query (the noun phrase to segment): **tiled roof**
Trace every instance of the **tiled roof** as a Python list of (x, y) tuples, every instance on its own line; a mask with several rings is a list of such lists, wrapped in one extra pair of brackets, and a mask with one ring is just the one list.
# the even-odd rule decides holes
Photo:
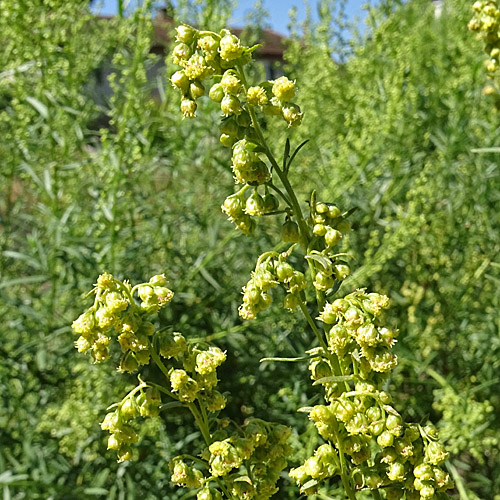
[[(257, 52), (261, 58), (278, 59), (282, 59), (285, 48), (285, 37), (271, 30), (266, 29), (262, 31), (263, 40), (262, 45)], [(174, 23), (172, 19), (167, 17), (157, 17), (153, 19), (154, 35), (153, 51), (158, 52), (163, 52), (163, 48), (167, 45), (174, 28)], [(244, 30), (240, 28), (230, 28), (231, 32), (239, 37)], [(99, 16), (100, 19), (110, 19), (110, 16)]]

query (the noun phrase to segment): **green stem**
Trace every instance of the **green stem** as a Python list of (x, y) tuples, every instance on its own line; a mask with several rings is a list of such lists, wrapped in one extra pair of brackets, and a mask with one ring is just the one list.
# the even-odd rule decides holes
[(337, 421), (333, 418), (333, 429), (336, 442), (338, 449), (341, 469), (340, 472), (341, 480), (349, 500), (356, 500), (355, 492), (351, 485), (348, 474), (347, 465), (345, 458), (343, 447), (343, 443), (339, 436), (339, 433)]
[(321, 346), (324, 350), (326, 355), (329, 355), (328, 347), (324, 339), (316, 325), (307, 308), (306, 304), (301, 300), (299, 305), (307, 321), (311, 327)]
[[(159, 355), (156, 351), (150, 341), (149, 345), (149, 349), (151, 356), (158, 367), (162, 372), (167, 379), (170, 382), (170, 378), (168, 370), (164, 364), (161, 360)], [(173, 398), (176, 399), (178, 398)]]

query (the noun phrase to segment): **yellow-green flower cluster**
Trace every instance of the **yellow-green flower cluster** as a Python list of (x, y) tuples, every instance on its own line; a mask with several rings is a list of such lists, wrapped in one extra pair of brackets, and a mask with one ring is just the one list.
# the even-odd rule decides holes
[(492, 76), (496, 75), (500, 67), (500, 12), (499, 5), (497, 0), (478, 0), (473, 4), (474, 16), (470, 21), (468, 25), (469, 29), (478, 33), (477, 37), (485, 42), (485, 51), (488, 55), (488, 59), (485, 62), (488, 73)]
[(305, 277), (303, 273), (294, 269), (286, 260), (289, 255), (288, 251), (281, 254), (274, 252), (270, 252), (260, 257), (251, 278), (243, 289), (243, 302), (239, 309), (239, 315), (245, 319), (255, 319), (258, 313), (268, 308), (272, 302), (272, 297), (268, 292), (272, 288), (282, 283), (287, 293), (284, 300), (284, 305), (288, 310), (293, 311), (299, 304), (301, 300), (299, 295), (306, 285)]
[(237, 37), (225, 29), (218, 33), (197, 30), (189, 25), (177, 26), (177, 43), (172, 52), (173, 62), (184, 68), (171, 76), (172, 84), (181, 91), (181, 110), (185, 117), (194, 118), (197, 107), (196, 100), (205, 94), (205, 87), (203, 83), (209, 76), (214, 76), (218, 81), (212, 85), (209, 91), (209, 97), (220, 104), (221, 110), (225, 117), (238, 117), (243, 114), (243, 120), (232, 120), (228, 130), (222, 130), (221, 142), (226, 146), (232, 146), (239, 135), (243, 135), (250, 122), (246, 104), (259, 108), (269, 115), (280, 115), (291, 126), (299, 125), (303, 117), (299, 107), (291, 101), (295, 95), (295, 83), (284, 76), (272, 81), (266, 81), (257, 86), (247, 87), (241, 72), (243, 67), (251, 60), (251, 54), (257, 47), (245, 47)]
[[(290, 447), (287, 443), (291, 433), (288, 427), (278, 424), (269, 423), (259, 419), (251, 419), (242, 427), (241, 431), (221, 440), (213, 442), (208, 448), (210, 469), (211, 474), (215, 477), (226, 477), (235, 498), (266, 500), (278, 491), (276, 484), (281, 472), (287, 465), (287, 457), (291, 451)], [(247, 474), (244, 478), (231, 474), (235, 469), (239, 469), (244, 464)]]
[[(148, 364), (150, 356), (149, 351), (149, 337), (156, 331), (150, 320), (150, 315), (157, 313), (159, 309), (171, 301), (174, 293), (166, 287), (166, 278), (162, 275), (158, 275), (151, 278), (149, 282), (132, 288), (128, 282), (122, 282), (116, 279), (110, 274), (106, 272), (99, 276), (96, 286), (92, 292), (96, 297), (93, 305), (73, 322), (72, 328), (80, 336), (76, 342), (77, 351), (84, 353), (90, 350), (95, 362), (100, 362), (109, 358), (112, 335), (116, 333), (123, 352), (120, 369), (129, 372), (135, 371), (139, 365)], [(133, 296), (136, 290), (141, 302), (134, 301)]]
[(171, 80), (173, 85), (180, 90), (182, 96), (181, 103), (181, 110), (185, 117), (193, 118), (197, 107), (196, 100), (206, 94), (203, 82), (212, 75), (222, 75), (221, 82), (211, 88), (209, 95), (214, 100), (221, 103), (221, 109), (225, 116), (240, 115), (243, 110), (238, 96), (243, 93), (243, 86), (235, 71), (237, 67), (247, 63), (252, 49), (242, 46), (240, 40), (227, 30), (222, 30), (219, 34), (211, 32), (197, 30), (191, 26), (183, 25), (177, 28), (177, 44), (174, 48), (172, 54), (174, 63), (184, 68), (173, 74)]
[(201, 453), (201, 460), (206, 463), (209, 473), (208, 478), (195, 466), (200, 460), (196, 461), (180, 456), (173, 459), (169, 465), (172, 472), (172, 481), (179, 486), (191, 488), (201, 488), (197, 495), (197, 500), (222, 499), (221, 491), (209, 486), (213, 479), (220, 478), (230, 491), (234, 498), (266, 500), (278, 491), (276, 484), (281, 472), (287, 466), (287, 458), (292, 450), (288, 444), (291, 431), (288, 427), (278, 424), (271, 423), (258, 419), (250, 419), (242, 426), (238, 426), (235, 431), (230, 434), (226, 428), (217, 430), (218, 439), (211, 442)]
[(273, 214), (279, 209), (279, 202), (277, 198), (269, 192), (268, 187), (265, 188), (265, 192), (261, 195), (257, 186), (253, 187), (250, 196), (245, 199), (245, 193), (249, 191), (250, 186), (247, 185), (236, 193), (227, 197), (222, 206), (222, 210), (241, 232), (245, 234), (250, 234), (254, 229), (256, 224), (252, 217), (260, 217), (267, 214)]
[[(291, 471), (291, 475), (302, 488), (303, 493), (312, 494), (317, 488), (318, 481), (339, 474), (340, 453), (345, 453), (356, 467), (352, 473), (357, 487), (370, 489), (387, 488), (391, 495), (387, 498), (402, 498), (405, 494), (421, 499), (432, 498), (435, 492), (443, 492), (452, 487), (451, 479), (438, 465), (448, 457), (432, 426), (422, 427), (415, 424), (405, 424), (402, 417), (391, 405), (391, 397), (383, 388), (387, 374), (396, 364), (396, 359), (391, 350), (398, 332), (385, 326), (383, 322), (383, 314), (389, 305), (389, 299), (383, 295), (358, 290), (342, 298), (326, 303), (319, 317), (325, 324), (328, 352), (319, 347), (310, 352), (313, 356), (310, 364), (311, 378), (324, 387), (327, 404), (308, 408), (309, 416), (320, 434), (331, 447), (330, 452), (325, 455), (322, 447), (300, 467)], [(379, 450), (373, 459), (372, 451), (375, 446)]]
[(108, 413), (101, 424), (101, 429), (109, 431), (111, 435), (108, 439), (108, 449), (116, 450), (120, 462), (133, 459), (133, 452), (130, 445), (137, 442), (139, 437), (133, 425), (133, 421), (137, 416), (148, 417), (156, 417), (159, 412), (159, 406), (161, 402), (160, 394), (157, 388), (151, 387), (146, 388), (146, 384), (141, 384), (126, 397), (122, 401), (113, 412)]

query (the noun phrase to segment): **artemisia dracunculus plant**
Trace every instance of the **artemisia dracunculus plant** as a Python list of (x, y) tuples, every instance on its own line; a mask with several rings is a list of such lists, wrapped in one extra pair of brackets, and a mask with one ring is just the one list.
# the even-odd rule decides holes
[[(243, 293), (240, 316), (250, 321), (270, 305), (272, 288), (284, 289), (283, 309), (302, 312), (318, 345), (307, 353), (313, 384), (321, 389), (325, 404), (300, 409), (309, 414), (324, 442), (304, 464), (288, 472), (306, 496), (316, 493), (319, 487), (340, 480), (347, 498), (354, 500), (360, 491), (371, 492), (374, 499), (441, 499), (452, 486), (449, 476), (439, 465), (448, 457), (433, 426), (407, 423), (391, 404), (391, 396), (384, 388), (389, 374), (398, 361), (392, 351), (398, 332), (386, 323), (385, 312), (389, 305), (388, 297), (359, 288), (339, 299), (337, 290), (350, 273), (348, 255), (335, 249), (350, 229), (348, 218), (352, 211), (343, 211), (330, 200), (318, 201), (313, 191), (307, 204), (300, 204), (290, 181), (291, 166), (302, 144), (292, 152), (287, 140), (281, 162), (274, 157), (260, 123), (268, 117), (282, 119), (289, 127), (301, 125), (302, 112), (295, 102), (295, 83), (285, 76), (251, 86), (244, 74), (254, 48), (244, 47), (238, 38), (226, 30), (216, 33), (179, 26), (172, 60), (182, 68), (172, 76), (172, 84), (181, 92), (181, 113), (192, 119), (196, 114), (197, 100), (206, 94), (221, 106), (220, 142), (232, 150), (232, 170), (239, 190), (225, 199), (221, 209), (241, 232), (251, 235), (259, 217), (273, 215), (284, 219), (280, 238), (291, 246), (284, 252), (269, 251), (260, 256)], [(107, 447), (117, 450), (120, 461), (132, 458), (138, 418), (154, 416), (169, 404), (182, 405), (190, 410), (206, 444), (198, 456), (184, 455), (171, 460), (172, 480), (180, 486), (199, 489), (197, 499), (234, 498), (265, 500), (277, 492), (276, 482), (287, 463), (289, 428), (252, 418), (239, 427), (219, 416), (227, 400), (217, 389), (216, 369), (225, 359), (225, 353), (216, 347), (191, 343), (180, 334), (155, 329), (154, 315), (173, 298), (163, 276), (154, 276), (149, 282), (134, 286), (104, 273), (97, 281), (94, 305), (74, 322), (73, 327), (81, 336), (76, 344), (81, 352), (91, 351), (95, 362), (109, 358), (109, 346), (115, 334), (121, 347), (120, 371), (134, 372), (152, 360), (164, 374), (163, 383), (142, 380), (105, 418), (101, 426), (111, 433)], [(304, 256), (301, 270), (291, 265), (289, 258), (292, 252)], [(307, 301), (306, 289), (314, 290), (314, 300)]]

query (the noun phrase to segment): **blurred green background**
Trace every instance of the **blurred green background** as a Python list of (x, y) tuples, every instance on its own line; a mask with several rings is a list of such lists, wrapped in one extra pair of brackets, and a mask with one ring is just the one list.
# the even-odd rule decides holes
[[(237, 234), (218, 208), (233, 188), (229, 152), (218, 144), (218, 108), (207, 101), (197, 120), (181, 120), (177, 96), (167, 80), (174, 66), (150, 48), (155, 37), (149, 6), (109, 20), (97, 19), (84, 0), (0, 1), (0, 340), (0, 489), (4, 499), (126, 499), (191, 498), (194, 494), (169, 485), (168, 459), (194, 448), (199, 436), (184, 413), (167, 412), (144, 428), (136, 462), (118, 464), (99, 425), (107, 406), (121, 398), (135, 379), (116, 375), (110, 365), (94, 365), (74, 350), (70, 323), (89, 304), (84, 295), (103, 269), (136, 282), (165, 271), (177, 296), (161, 320), (191, 338), (208, 338), (229, 352), (220, 387), (231, 392), (227, 413), (238, 420), (253, 415), (294, 426), (295, 464), (314, 450), (317, 435), (297, 408), (318, 401), (305, 366), (259, 363), (263, 356), (298, 356), (315, 343), (302, 320), (272, 307), (255, 322), (241, 323), (237, 311), (241, 292), (258, 255), (276, 244), (279, 221), (259, 225), (255, 239)], [(359, 207), (353, 217), (354, 229), (344, 247), (355, 256), (355, 273), (343, 286), (344, 293), (361, 286), (392, 296), (392, 316), (401, 333), (396, 349), (400, 363), (389, 384), (404, 418), (435, 422), (451, 454), (447, 466), (456, 483), (454, 499), (500, 499), (500, 332), (500, 175), (498, 166), (500, 131), (495, 95), (482, 95), (487, 82), (480, 45), (466, 27), (472, 13), (470, 1), (444, 0), (440, 17), (429, 0), (383, 1), (368, 11), (362, 33), (345, 16), (345, 1), (323, 0), (317, 4), (317, 14), (303, 21), (290, 18), (291, 32), (281, 71), (297, 81), (304, 125), (292, 132), (276, 125), (273, 145), (279, 153), (287, 136), (296, 144), (310, 138), (292, 176), (303, 200), (317, 186), (321, 200), (337, 202), (342, 208)], [(231, 16), (231, 2), (207, 0), (177, 2), (174, 22), (191, 22), (219, 31)], [(258, 7), (242, 36), (254, 43), (267, 17)], [(284, 477), (277, 498), (298, 498), (297, 489)], [(333, 487), (317, 498), (338, 498)]]

